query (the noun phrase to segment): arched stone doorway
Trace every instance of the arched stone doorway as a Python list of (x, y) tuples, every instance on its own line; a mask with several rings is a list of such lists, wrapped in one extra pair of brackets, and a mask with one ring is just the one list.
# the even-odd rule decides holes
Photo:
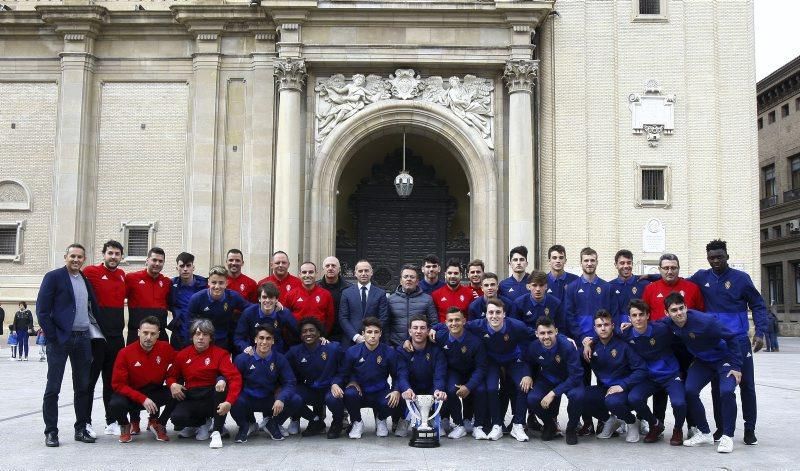
[(498, 237), (502, 233), (498, 225), (498, 178), (492, 152), (478, 134), (443, 107), (429, 103), (394, 100), (386, 100), (366, 107), (361, 112), (332, 131), (317, 151), (313, 167), (307, 224), (307, 241), (308, 253), (312, 260), (322, 260), (325, 256), (335, 253), (336, 239), (336, 229), (337, 187), (342, 173), (352, 158), (369, 142), (391, 135), (398, 135), (404, 128), (407, 133), (423, 136), (438, 143), (450, 153), (461, 165), (469, 185), (470, 199), (469, 218), (470, 224), (469, 241), (470, 257), (482, 258), (490, 268), (496, 266)]

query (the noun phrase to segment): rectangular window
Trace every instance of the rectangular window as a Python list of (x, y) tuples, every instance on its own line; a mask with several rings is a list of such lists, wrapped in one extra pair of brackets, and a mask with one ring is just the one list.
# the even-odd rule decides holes
[(782, 105), (781, 110), (781, 117), (784, 118), (788, 117), (789, 115), (789, 103)]
[(772, 124), (775, 122), (776, 118), (776, 116), (775, 111), (770, 111), (768, 114), (768, 124)]
[(782, 227), (779, 225), (777, 225), (772, 227), (773, 238), (777, 238), (775, 239), (782, 237)]
[(632, 17), (634, 22), (667, 22), (667, 0), (636, 0), (631, 2), (632, 8)]
[(768, 283), (769, 295), (768, 304), (783, 304), (783, 301), (782, 268), (781, 264), (766, 265)]
[(671, 204), (671, 168), (666, 165), (642, 165), (636, 164), (635, 189), (636, 207), (669, 207)]
[(762, 172), (764, 187), (764, 198), (770, 198), (776, 195), (777, 193), (775, 174), (775, 165), (771, 164), (762, 168)]
[(768, 240), (769, 240), (769, 230), (765, 228), (766, 229), (761, 229), (760, 233), (761, 235), (761, 240), (762, 242)]
[(800, 190), (800, 155), (797, 155), (790, 158), (790, 168), (791, 188), (794, 190)]
[(15, 222), (0, 222), (0, 261), (22, 262), (22, 237), (25, 226), (25, 221), (17, 221)]
[(758, 118), (757, 122), (759, 130), (763, 128), (763, 118)]
[(795, 303), (800, 305), (800, 262), (792, 262), (794, 269), (794, 275), (795, 297)]
[(639, 0), (639, 15), (661, 15), (661, 0)]
[(642, 169), (642, 200), (651, 201), (660, 201), (664, 199), (664, 169)]
[(148, 251), (154, 244), (154, 235), (156, 231), (157, 224), (153, 222), (142, 223), (138, 222), (127, 222), (121, 224), (127, 261), (142, 261), (146, 259)]
[(800, 97), (799, 97), (795, 99), (795, 111), (800, 111)]

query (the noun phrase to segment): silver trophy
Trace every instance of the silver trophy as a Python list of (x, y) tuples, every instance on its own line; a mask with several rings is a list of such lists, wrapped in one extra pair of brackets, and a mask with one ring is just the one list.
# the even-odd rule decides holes
[[(436, 401), (433, 395), (417, 395), (414, 401), (406, 400), (409, 412), (416, 420), (412, 428), (412, 434), (408, 445), (413, 447), (430, 448), (437, 447), (440, 445), (437, 430), (430, 426), (430, 421), (434, 419), (440, 412), (444, 401)], [(435, 412), (431, 415), (431, 410), (435, 403), (437, 406)]]

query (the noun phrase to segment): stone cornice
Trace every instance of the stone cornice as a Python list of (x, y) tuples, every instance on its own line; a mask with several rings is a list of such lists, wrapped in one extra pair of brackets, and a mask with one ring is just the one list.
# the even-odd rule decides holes
[(199, 39), (208, 38), (213, 34), (218, 35), (224, 31), (249, 31), (249, 25), (266, 25), (269, 21), (266, 11), (262, 8), (252, 8), (247, 5), (221, 5), (174, 5), (170, 6), (177, 22), (185, 26), (190, 33), (197, 35)]
[(87, 37), (94, 38), (99, 34), (104, 24), (109, 22), (109, 11), (104, 7), (93, 5), (55, 5), (49, 6), (37, 5), (35, 9), (43, 21), (55, 28), (56, 33), (64, 35), (66, 40), (82, 40)]

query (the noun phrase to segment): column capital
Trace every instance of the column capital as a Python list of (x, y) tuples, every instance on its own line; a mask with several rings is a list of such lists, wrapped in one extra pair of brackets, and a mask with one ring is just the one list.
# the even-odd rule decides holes
[(510, 94), (517, 92), (525, 92), (530, 93), (538, 75), (539, 61), (537, 60), (516, 59), (507, 61), (504, 71), (503, 76)]
[(279, 90), (292, 90), (301, 91), (307, 76), (305, 61), (304, 59), (288, 58), (277, 58), (274, 63), (275, 75), (279, 83)]

